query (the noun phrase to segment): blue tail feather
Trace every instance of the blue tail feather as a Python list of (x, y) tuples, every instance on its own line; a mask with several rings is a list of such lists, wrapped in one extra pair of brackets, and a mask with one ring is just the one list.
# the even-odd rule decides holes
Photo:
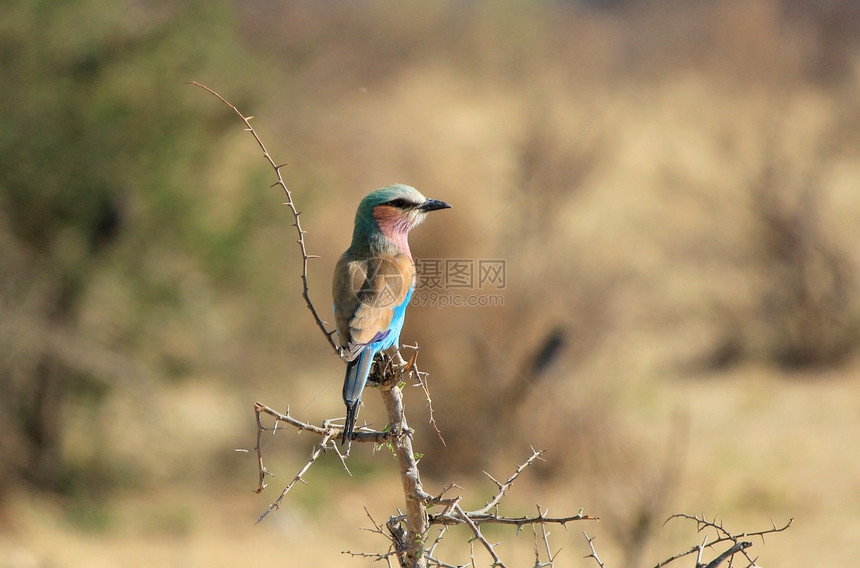
[(347, 410), (344, 430), (342, 440), (342, 444), (351, 439), (353, 432), (361, 396), (365, 385), (376, 350), (365, 348), (355, 360), (348, 362), (343, 389), (343, 397)]
[(357, 401), (351, 404), (347, 403), (346, 409), (346, 416), (344, 429), (341, 441), (342, 446), (347, 440), (351, 440), (353, 433), (359, 402)]

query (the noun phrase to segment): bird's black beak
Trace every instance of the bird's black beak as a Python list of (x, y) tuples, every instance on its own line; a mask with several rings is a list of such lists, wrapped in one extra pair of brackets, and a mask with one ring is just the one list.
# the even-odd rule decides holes
[(452, 206), (446, 202), (434, 199), (429, 199), (421, 204), (417, 206), (417, 209), (423, 212), (427, 212), (441, 209), (452, 208)]

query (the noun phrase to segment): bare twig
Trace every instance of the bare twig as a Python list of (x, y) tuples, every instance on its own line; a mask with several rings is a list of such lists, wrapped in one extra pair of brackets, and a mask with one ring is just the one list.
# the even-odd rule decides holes
[[(495, 544), (489, 544), (480, 529), (481, 524), (489, 523), (515, 525), (518, 533), (526, 525), (532, 525), (537, 540), (537, 531), (535, 525), (541, 525), (541, 536), (548, 560), (542, 563), (537, 541), (535, 547), (536, 560), (535, 567), (552, 567), (555, 558), (550, 549), (549, 534), (546, 530), (546, 524), (559, 524), (565, 527), (568, 522), (583, 520), (599, 520), (581, 512), (574, 516), (552, 518), (537, 505), (537, 516), (507, 517), (498, 515), (497, 511), (488, 512), (497, 508), (500, 501), (522, 471), (539, 458), (542, 452), (532, 449), (532, 454), (524, 464), (519, 466), (507, 481), (503, 483), (497, 481), (491, 476), (487, 474), (496, 484), (499, 490), (484, 507), (476, 511), (466, 512), (459, 504), (460, 498), (443, 499), (442, 495), (453, 486), (446, 487), (439, 496), (428, 499), (433, 504), (443, 504), (447, 506), (442, 513), (428, 516), (429, 524), (446, 526), (462, 524), (471, 529), (475, 541), (479, 542), (491, 555), (494, 566), (505, 566), (495, 551)], [(441, 532), (433, 546), (437, 545), (441, 536)]]
[(537, 460), (541, 458), (543, 451), (532, 448), (532, 455), (528, 458), (526, 462), (518, 466), (515, 472), (510, 476), (506, 482), (501, 483), (496, 480), (488, 473), (484, 472), (498, 487), (498, 491), (483, 508), (472, 512), (469, 514), (483, 514), (495, 507), (510, 488), (514, 480), (529, 466)]
[[(330, 429), (336, 429), (339, 436), (342, 432), (343, 426), (333, 424), (334, 420), (325, 420), (323, 426), (319, 426), (298, 420), (291, 416), (288, 409), (286, 413), (281, 413), (257, 401), (254, 406), (256, 414), (263, 413), (268, 414), (280, 422), (285, 422), (295, 427), (301, 431), (307, 431), (322, 436), (326, 435)], [(362, 426), (354, 435), (353, 441), (377, 443), (386, 443), (391, 436), (391, 432), (373, 430)], [(258, 423), (263, 430), (267, 430), (259, 422)]]
[(257, 525), (273, 510), (279, 508), (280, 504), (286, 495), (295, 484), (300, 481), (306, 483), (302, 477), (313, 464), (319, 456), (325, 449), (327, 445), (332, 444), (338, 433), (337, 429), (331, 429), (323, 438), (321, 442), (315, 446), (308, 461), (284, 489), (280, 495), (257, 520)]
[(373, 525), (374, 529), (367, 528), (363, 529), (381, 535), (391, 542), (391, 545), (388, 552), (384, 553), (372, 553), (344, 551), (341, 553), (350, 555), (354, 557), (370, 558), (377, 562), (385, 560), (388, 566), (391, 567), (391, 558), (398, 554), (397, 549), (397, 541), (394, 535), (390, 535), (385, 532), (380, 524), (375, 521), (365, 506), (365, 511), (366, 515)]
[[(540, 568), (540, 566), (552, 566), (555, 558), (557, 556), (558, 552), (554, 555), (552, 554), (548, 538), (549, 534), (546, 529), (546, 523), (540, 522), (543, 543), (547, 554), (548, 562), (535, 567)], [(539, 505), (536, 505), (539, 517), (543, 517), (544, 513)]]
[[(264, 432), (270, 430), (273, 434), (279, 430), (285, 429), (278, 424), (283, 422), (297, 428), (299, 432), (306, 431), (316, 434), (322, 437), (321, 443), (315, 445), (309, 460), (277, 498), (258, 519), (257, 523), (261, 522), (272, 510), (277, 509), (286, 495), (298, 481), (304, 482), (303, 476), (316, 460), (321, 453), (331, 449), (337, 454), (345, 470), (349, 473), (349, 469), (345, 462), (345, 457), (341, 454), (336, 442), (344, 427), (333, 424), (333, 420), (325, 420), (322, 427), (299, 420), (290, 415), (289, 408), (283, 414), (257, 401), (254, 406), (257, 427), (256, 446), (253, 451), (256, 453), (258, 466), (258, 486), (254, 492), (261, 493), (266, 487), (265, 478), (272, 475), (264, 465), (262, 449), (262, 436)], [(390, 432), (363, 429), (355, 434), (354, 441), (362, 442), (385, 443), (391, 436)], [(263, 426), (262, 414), (267, 414), (275, 418), (275, 425), (270, 428)]]
[[(475, 511), (464, 511), (460, 504), (460, 497), (450, 498), (443, 498), (444, 493), (453, 488), (454, 484), (448, 486), (436, 497), (428, 496), (425, 502), (428, 506), (437, 505), (446, 505), (444, 510), (441, 514), (429, 515), (428, 521), (431, 526), (440, 525), (444, 528), (451, 525), (466, 525), (474, 535), (473, 541), (479, 542), (490, 554), (493, 560), (493, 566), (505, 566), (495, 551), (495, 544), (489, 544), (480, 529), (480, 525), (488, 523), (512, 525), (516, 527), (518, 533), (525, 525), (531, 525), (537, 538), (536, 524), (541, 526), (541, 536), (548, 560), (547, 562), (541, 562), (537, 540), (535, 544), (536, 568), (553, 566), (555, 555), (552, 554), (549, 542), (549, 534), (546, 529), (546, 524), (559, 524), (566, 527), (566, 523), (581, 520), (599, 520), (580, 511), (576, 516), (552, 518), (537, 505), (537, 516), (506, 517), (499, 515), (496, 509), (515, 479), (530, 465), (540, 458), (542, 452), (532, 449), (532, 454), (525, 463), (517, 467), (514, 473), (503, 483), (496, 480), (487, 473), (488, 477), (496, 483), (498, 491), (483, 508)], [(432, 546), (434, 550), (442, 536), (441, 532)], [(475, 564), (473, 555), (471, 564)]]
[(391, 557), (395, 555), (395, 551), (390, 551), (386, 553), (377, 553), (357, 552), (347, 551), (342, 551), (342, 554), (347, 554), (353, 557), (365, 558), (369, 558), (374, 560), (374, 562), (378, 562), (384, 560), (390, 568), (392, 567), (391, 561)]
[[(466, 512), (471, 521), (477, 525), (484, 524), (493, 524), (512, 525), (517, 527), (517, 530), (521, 530), (523, 526), (534, 524), (558, 524), (564, 526), (570, 522), (587, 520), (592, 521), (599, 521), (599, 518), (581, 513), (573, 516), (563, 517), (547, 517), (542, 515), (530, 517), (526, 516), (516, 517), (508, 517), (500, 516), (496, 514), (484, 513)], [(430, 525), (451, 525), (460, 524), (459, 516), (448, 514), (439, 514), (437, 515), (430, 515), (429, 519)]]
[(492, 566), (497, 566), (501, 568), (506, 568), (504, 564), (496, 553), (495, 548), (496, 544), (490, 544), (483, 535), (479, 528), (459, 505), (454, 505), (454, 511), (463, 522), (471, 529), (477, 540), (481, 543), (491, 556), (493, 560)]
[(433, 556), (432, 552), (428, 551), (425, 554), (425, 558), (427, 561), (427, 565), (432, 568), (467, 568), (475, 565), (471, 562), (466, 564), (458, 565), (451, 564), (444, 562)]
[(262, 418), (260, 413), (260, 409), (255, 404), (255, 418), (257, 426), (257, 432), (255, 452), (257, 456), (259, 477), (258, 486), (255, 492), (258, 493), (262, 492), (266, 486), (265, 479), (266, 475), (272, 475), (266, 469), (263, 462), (262, 449), (262, 436), (264, 429), (262, 422)]
[(442, 527), (429, 549), (426, 550), (426, 555), (429, 561), (432, 557), (436, 548), (448, 530), (448, 526), (442, 526)]
[[(403, 346), (414, 350), (413, 354), (408, 361), (404, 361), (401, 357), (401, 361), (404, 366), (404, 372), (408, 371), (414, 376), (417, 381), (417, 385), (421, 387), (425, 395), (429, 412), (429, 422), (433, 427), (443, 446), (447, 446), (443, 436), (435, 420), (433, 407), (427, 379), (429, 374), (419, 370), (417, 366), (417, 362), (419, 347), (417, 343), (414, 345), (405, 345)], [(400, 356), (398, 351), (398, 357)]]
[(698, 517), (682, 513), (670, 515), (666, 522), (676, 518), (681, 518), (696, 521), (699, 532), (709, 527), (714, 529), (724, 536), (713, 542), (712, 545), (728, 540), (735, 541), (740, 538), (759, 536), (764, 542), (764, 535), (782, 532), (788, 529), (794, 521), (791, 517), (788, 522), (780, 528), (771, 520), (772, 528), (753, 532), (745, 532), (739, 535), (734, 535), (725, 528), (721, 521), (718, 523), (716, 519), (713, 521), (708, 521), (703, 517)]
[[(681, 513), (672, 515), (666, 520), (666, 524), (673, 519), (680, 518), (694, 521), (697, 525), (697, 532), (710, 528), (717, 532), (717, 538), (706, 546), (712, 547), (725, 542), (731, 542), (735, 545), (741, 544), (741, 538), (758, 536), (764, 539), (764, 535), (782, 532), (788, 529), (793, 521), (793, 517), (784, 525), (779, 527), (771, 520), (772, 528), (753, 532), (746, 532), (736, 535), (727, 530), (722, 523), (715, 520), (709, 521), (702, 517)], [(661, 568), (676, 560), (692, 554), (697, 554), (697, 566), (701, 566), (701, 558), (705, 543), (695, 545), (688, 550), (677, 554), (656, 564), (654, 568)], [(752, 567), (756, 562), (744, 551), (749, 546), (743, 546), (732, 552), (729, 556), (740, 552), (744, 554)]]
[(698, 550), (695, 567), (699, 567), (702, 563), (702, 559), (705, 548), (708, 540), (708, 536), (706, 535), (703, 540), (703, 542), (698, 546)]
[(738, 552), (742, 552), (753, 544), (751, 542), (743, 541), (735, 544), (704, 567), (707, 568), (717, 568), (727, 559), (731, 557)]
[(302, 296), (317, 325), (336, 354), (340, 355), (340, 349), (336, 344), (333, 338), (335, 330), (327, 330), (324, 322), (319, 316), (310, 299), (308, 284), (308, 261), (318, 256), (308, 254), (304, 238), (307, 232), (301, 228), (300, 213), (295, 206), (291, 192), (284, 181), (280, 170), (287, 164), (277, 164), (272, 158), (262, 140), (251, 125), (250, 120), (253, 116), (245, 116), (237, 108), (218, 93), (210, 88), (195, 81), (189, 82), (209, 92), (234, 111), (246, 125), (246, 131), (250, 132), (262, 151), (265, 158), (273, 169), (277, 178), (271, 187), (278, 186), (284, 191), (287, 200), (285, 204), (289, 207), (294, 219), (294, 225), (298, 235), (297, 242), (299, 246), (302, 258), (302, 270), (301, 274), (302, 286)]
[(541, 561), (540, 552), (539, 548), (538, 543), (537, 531), (534, 525), (532, 525), (532, 529), (534, 538), (535, 568), (541, 566)]
[(366, 515), (373, 525), (375, 527), (372, 529), (364, 529), (381, 535), (387, 538), (388, 540), (393, 542), (393, 540), (390, 536), (386, 534), (381, 525), (375, 521), (366, 507), (364, 509)]
[(605, 568), (604, 563), (600, 559), (593, 544), (594, 537), (589, 537), (585, 531), (583, 531), (583, 535), (584, 535), (590, 548), (591, 552), (586, 558), (593, 558), (600, 568)]

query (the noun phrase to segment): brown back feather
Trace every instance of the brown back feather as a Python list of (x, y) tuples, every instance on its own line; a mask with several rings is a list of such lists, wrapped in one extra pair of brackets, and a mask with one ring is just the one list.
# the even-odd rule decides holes
[(405, 254), (372, 258), (354, 258), (348, 250), (339, 260), (335, 269), (332, 289), (335, 306), (336, 326), (342, 347), (348, 348), (355, 344), (368, 343), (379, 332), (383, 332), (389, 327), (396, 307), (403, 303), (415, 279), (415, 269), (411, 258)]

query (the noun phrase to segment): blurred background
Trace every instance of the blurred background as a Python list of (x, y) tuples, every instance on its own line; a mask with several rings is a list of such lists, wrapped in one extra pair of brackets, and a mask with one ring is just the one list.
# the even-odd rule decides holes
[[(277, 2), (52, 0), (2, 3), (0, 14), (0, 567), (231, 566), (277, 562), (331, 566), (364, 565), (340, 551), (382, 551), (387, 543), (360, 528), (385, 519), (403, 502), (395, 464), (387, 452), (354, 446), (349, 477), (332, 454), (323, 457), (277, 511), (256, 527), (255, 520), (306, 460), (315, 439), (286, 431), (266, 441), (270, 490), (255, 496), (256, 460), (233, 449), (254, 447), (254, 400), (314, 422), (341, 415), (342, 363), (332, 354), (301, 300), (300, 262), (291, 216), (258, 149), (233, 112), (188, 80), (206, 83), (251, 116), (302, 209), (310, 253), (310, 295), (324, 319), (330, 319), (330, 274), (350, 238), (355, 206), (373, 188), (403, 181), (455, 206), (430, 218), (411, 238), (416, 257), (474, 267), (473, 279), (424, 283), (441, 296), (479, 299), (472, 308), (429, 301), (412, 307), (401, 340), (419, 344), (444, 445), (432, 429), (421, 389), (407, 388), (407, 409), (431, 494), (453, 481), (464, 487), (465, 506), (476, 509), (496, 489), (481, 470), (503, 479), (530, 454), (529, 445), (546, 450), (546, 461), (525, 474), (501, 508), (509, 516), (532, 512), (536, 502), (558, 515), (584, 510), (602, 522), (552, 531), (561, 566), (593, 566), (581, 529), (587, 529), (607, 566), (648, 567), (701, 541), (690, 523), (663, 520), (673, 511), (722, 517), (734, 532), (761, 530), (795, 517), (793, 528), (754, 547), (764, 566), (846, 565), (858, 557), (860, 524), (860, 357), (860, 4), (847, 0), (637, 0), (462, 2)], [(503, 557), (533, 563), (532, 534), (497, 530)], [(468, 560), (467, 534), (454, 532), (444, 558), (455, 564)], [(361, 418), (379, 427), (386, 415), (371, 390)], [(481, 280), (480, 261), (503, 261), (502, 279)]]

